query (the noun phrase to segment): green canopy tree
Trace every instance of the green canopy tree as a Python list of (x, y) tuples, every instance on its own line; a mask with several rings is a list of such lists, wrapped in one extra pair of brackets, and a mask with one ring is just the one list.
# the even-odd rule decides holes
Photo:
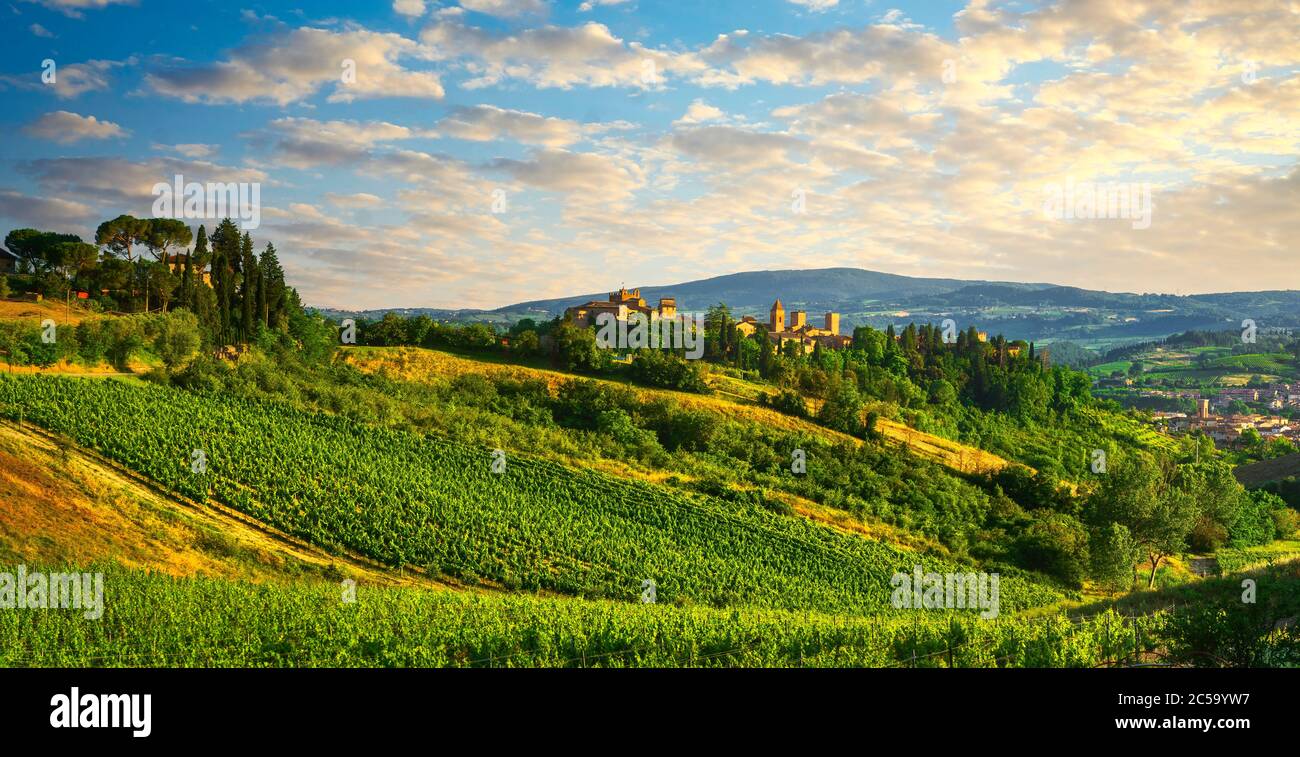
[(65, 283), (65, 304), (70, 302), (71, 292), (77, 278), (94, 267), (99, 259), (99, 251), (96, 246), (85, 242), (64, 242), (57, 246), (54, 256), (57, 260), (56, 267), (57, 272), (62, 276)]
[(1090, 498), (1086, 512), (1092, 526), (1104, 528), (1115, 522), (1128, 528), (1134, 547), (1150, 564), (1148, 587), (1153, 587), (1158, 566), (1169, 556), (1185, 549), (1188, 537), (1201, 514), (1201, 502), (1195, 489), (1196, 479), (1183, 475), (1178, 466), (1166, 461), (1157, 462), (1137, 455), (1112, 464), (1100, 485)]
[(124, 258), (129, 262), (135, 263), (134, 246), (144, 242), (148, 237), (151, 228), (150, 221), (127, 215), (120, 215), (118, 217), (100, 224), (96, 232), (95, 243), (106, 248), (113, 254)]
[(168, 370), (174, 372), (190, 361), (196, 353), (200, 345), (199, 326), (198, 319), (186, 309), (176, 309), (164, 318), (155, 341), (155, 349)]
[(193, 239), (192, 230), (181, 220), (169, 218), (156, 218), (143, 221), (143, 235), (140, 241), (147, 247), (157, 266), (144, 266), (145, 290), (145, 310), (149, 311), (150, 295), (151, 291), (157, 291), (165, 313), (167, 304), (172, 297), (172, 292), (163, 293), (157, 287), (170, 284), (173, 292), (179, 282), (173, 283), (174, 279), (170, 271), (171, 249), (187, 247)]
[(52, 270), (58, 265), (58, 249), (62, 244), (82, 242), (81, 238), (76, 235), (42, 231), (35, 229), (25, 228), (11, 231), (6, 235), (4, 244), (7, 249), (19, 258), (22, 269), (32, 272), (40, 273)]

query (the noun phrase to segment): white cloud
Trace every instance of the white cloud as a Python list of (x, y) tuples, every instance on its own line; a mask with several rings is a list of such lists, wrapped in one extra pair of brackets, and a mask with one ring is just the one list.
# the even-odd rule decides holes
[(788, 0), (793, 4), (805, 7), (813, 11), (824, 11), (834, 7), (838, 4), (838, 0)]
[(460, 0), (460, 6), (468, 10), (499, 17), (512, 18), (520, 16), (541, 14), (546, 12), (547, 6), (543, 0)]
[(708, 104), (702, 99), (696, 99), (691, 104), (684, 115), (673, 123), (676, 125), (688, 125), (724, 119), (725, 115), (721, 110)]
[(38, 23), (34, 23), (29, 26), (29, 31), (35, 36), (43, 38), (53, 38), (55, 35), (40, 24)]
[(616, 36), (604, 25), (592, 22), (578, 27), (547, 26), (527, 29), (517, 33), (500, 35), (453, 20), (438, 22), (424, 29), (420, 36), (436, 59), (459, 63), (472, 77), (463, 84), (470, 89), (495, 85), (506, 80), (518, 80), (540, 88), (570, 88), (576, 85), (596, 87), (616, 86), (649, 89), (660, 87), (665, 76), (700, 69), (691, 57), (647, 48), (636, 42), (627, 42)]
[(579, 5), (579, 10), (583, 12), (591, 12), (595, 7), (602, 6), (609, 6), (620, 5), (629, 2), (629, 0), (586, 0)]
[(137, 0), (25, 0), (25, 2), (36, 3), (50, 9), (58, 11), (72, 18), (84, 18), (83, 10), (98, 10), (115, 4), (128, 5), (134, 5)]
[(375, 121), (364, 122), (347, 120), (321, 121), (306, 118), (286, 117), (271, 121), (264, 130), (253, 132), (246, 135), (255, 146), (270, 148), (273, 160), (278, 164), (301, 169), (352, 164), (374, 157), (371, 150), (376, 145), (427, 136), (431, 133), (387, 122)]
[[(397, 62), (402, 58), (427, 58), (420, 45), (399, 35), (356, 29), (339, 32), (307, 27), (279, 33), (244, 45), (231, 52), (226, 60), (187, 67), (163, 66), (146, 75), (146, 81), (154, 91), (189, 102), (232, 103), (267, 101), (283, 105), (308, 98), (324, 88), (330, 87), (329, 103), (381, 97), (442, 98), (445, 93), (436, 72), (406, 69)], [(345, 78), (354, 72), (354, 82)]]
[(91, 223), (95, 217), (93, 209), (84, 203), (57, 198), (35, 197), (25, 195), (13, 190), (0, 189), (0, 218), (11, 219), (19, 223), (40, 228), (54, 230), (66, 230)]
[(384, 199), (373, 194), (366, 193), (339, 194), (330, 192), (324, 195), (325, 199), (333, 206), (346, 209), (365, 209), (379, 207), (386, 203)]
[(184, 143), (168, 145), (154, 143), (150, 148), (159, 151), (173, 152), (187, 158), (196, 159), (204, 159), (212, 157), (219, 151), (216, 145), (196, 143)]
[(417, 18), (421, 16), (425, 13), (425, 4), (424, 0), (394, 0), (393, 5), (393, 9), (395, 13), (410, 18)]
[(583, 126), (577, 122), (488, 105), (480, 105), (458, 109), (437, 124), (437, 130), (445, 136), (474, 141), (491, 141), (501, 139), (510, 139), (525, 143), (561, 147), (571, 144), (581, 139), (583, 135)]
[(98, 119), (94, 116), (84, 116), (67, 111), (55, 111), (45, 114), (24, 128), (25, 132), (34, 137), (64, 144), (68, 144), (87, 139), (125, 138), (129, 133), (113, 122)]
[(110, 86), (109, 71), (115, 68), (135, 64), (135, 58), (122, 61), (91, 60), (84, 63), (60, 65), (56, 58), (53, 70), (54, 80), (47, 84), (42, 77), (44, 68), (35, 68), (30, 73), (19, 75), (0, 75), (0, 89), (7, 87), (32, 91), (44, 91), (52, 93), (61, 99), (71, 99), (87, 92), (105, 90)]
[[(137, 161), (113, 157), (69, 157), (65, 158), (42, 158), (18, 162), (16, 168), (19, 174), (29, 177), (48, 194), (83, 203), (116, 215), (123, 212), (139, 215), (149, 213), (154, 199), (152, 188), (159, 182), (171, 183), (179, 173), (188, 182), (252, 182), (267, 183), (268, 175), (256, 169), (231, 167), (204, 161), (192, 161), (167, 157), (158, 157)], [(270, 199), (264, 191), (263, 201)]]
[(901, 80), (936, 80), (941, 75), (944, 61), (958, 57), (949, 43), (932, 34), (889, 24), (878, 24), (859, 29), (832, 29), (801, 37), (786, 35), (755, 36), (743, 31), (720, 35), (712, 44), (700, 51), (699, 57), (714, 67), (698, 76), (699, 83), (732, 87), (759, 82), (799, 86), (816, 86), (838, 83), (861, 83), (885, 77), (896, 84)]
[(500, 159), (493, 161), (492, 168), (502, 171), (524, 184), (545, 190), (579, 194), (592, 201), (618, 200), (644, 184), (644, 175), (639, 166), (627, 159), (593, 153), (578, 153), (555, 149), (539, 149), (533, 151), (524, 160)]

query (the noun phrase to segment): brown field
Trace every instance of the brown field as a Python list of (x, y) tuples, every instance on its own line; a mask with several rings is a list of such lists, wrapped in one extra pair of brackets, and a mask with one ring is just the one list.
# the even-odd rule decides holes
[(38, 302), (11, 300), (0, 300), (0, 320), (9, 321), (30, 321), (33, 326), (38, 326), (45, 319), (53, 319), (57, 325), (77, 325), (84, 319), (96, 316), (75, 304), (67, 308), (63, 302), (46, 301)]

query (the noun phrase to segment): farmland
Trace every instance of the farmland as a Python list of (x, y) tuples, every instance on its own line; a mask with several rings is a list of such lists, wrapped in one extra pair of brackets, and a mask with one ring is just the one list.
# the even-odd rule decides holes
[(1244, 385), (1255, 375), (1267, 381), (1280, 380), (1293, 380), (1300, 376), (1294, 356), (1286, 352), (1236, 353), (1230, 348), (1209, 346), (1185, 348), (1170, 348), (1155, 346), (1125, 358), (1092, 365), (1087, 371), (1095, 378), (1106, 378), (1117, 372), (1128, 374), (1135, 363), (1139, 365), (1142, 379), (1163, 380), (1181, 385), (1222, 386)]
[[(1223, 614), (1240, 590), (1238, 579), (1217, 579), (1084, 607), (1075, 612), (980, 620), (966, 614), (938, 613), (868, 617), (746, 608), (720, 609), (514, 595), (361, 587), (348, 599), (338, 585), (325, 583), (251, 584), (211, 578), (177, 578), (111, 566), (93, 566), (105, 574), (105, 614), (98, 622), (86, 623), (74, 609), (37, 614), (0, 613), (0, 666), (226, 666), (637, 667), (1102, 667), (1177, 660), (1204, 660), (1187, 647), (1197, 630), (1189, 623), (1219, 613), (1231, 623), (1244, 616)], [(1244, 614), (1247, 621), (1300, 609), (1295, 564), (1255, 572), (1265, 610)], [(1248, 655), (1238, 662), (1283, 665), (1300, 662), (1295, 634), (1280, 633), (1267, 645), (1245, 651), (1224, 640), (1219, 655)]]
[[(161, 387), (34, 376), (0, 378), (0, 407), (8, 418), (22, 417), (66, 435), (196, 500), (214, 499), (315, 544), (335, 550), (351, 550), (395, 567), (412, 566), (501, 587), (626, 599), (638, 597), (645, 579), (657, 582), (659, 601), (722, 606), (737, 605), (863, 613), (887, 607), (889, 574), (911, 568), (919, 558), (864, 539), (772, 513), (760, 505), (685, 495), (650, 484), (624, 481), (521, 456), (509, 458), (502, 472), (493, 473), (491, 450), (329, 416), (304, 414), (275, 403), (186, 393)], [(1004, 582), (1003, 603), (1010, 608), (1049, 603), (1060, 597), (1053, 589), (1009, 577)], [(207, 460), (205, 472), (194, 473), (195, 450)]]
[(868, 617), (753, 609), (682, 608), (662, 605), (360, 587), (355, 602), (344, 601), (338, 585), (251, 585), (203, 578), (177, 579), (107, 567), (104, 618), (86, 624), (74, 610), (38, 615), (0, 614), (0, 666), (385, 666), (496, 667), (766, 666), (783, 667), (949, 667), (1094, 666), (1128, 657), (1154, 643), (1159, 617), (1126, 620), (1110, 613), (1077, 622), (1061, 615), (1034, 620), (980, 621), (969, 615), (927, 614), (904, 618)]

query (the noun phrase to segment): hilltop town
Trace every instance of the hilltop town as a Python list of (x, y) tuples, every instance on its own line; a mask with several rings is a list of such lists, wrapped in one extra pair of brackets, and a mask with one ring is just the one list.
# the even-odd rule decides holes
[[(793, 342), (802, 351), (809, 351), (819, 345), (827, 349), (843, 349), (852, 345), (852, 337), (840, 334), (840, 313), (825, 312), (820, 328), (809, 321), (807, 312), (803, 310), (791, 311), (787, 324), (785, 306), (778, 298), (771, 307), (768, 320), (764, 322), (751, 315), (744, 315), (736, 324), (736, 332), (747, 338), (757, 333), (766, 333), (778, 350)], [(630, 290), (622, 287), (617, 291), (610, 292), (607, 300), (596, 300), (565, 309), (565, 318), (581, 328), (595, 325), (602, 314), (609, 314), (619, 321), (626, 321), (639, 315), (648, 319), (674, 320), (679, 318), (676, 297), (662, 297), (656, 307), (648, 305), (639, 288)]]

